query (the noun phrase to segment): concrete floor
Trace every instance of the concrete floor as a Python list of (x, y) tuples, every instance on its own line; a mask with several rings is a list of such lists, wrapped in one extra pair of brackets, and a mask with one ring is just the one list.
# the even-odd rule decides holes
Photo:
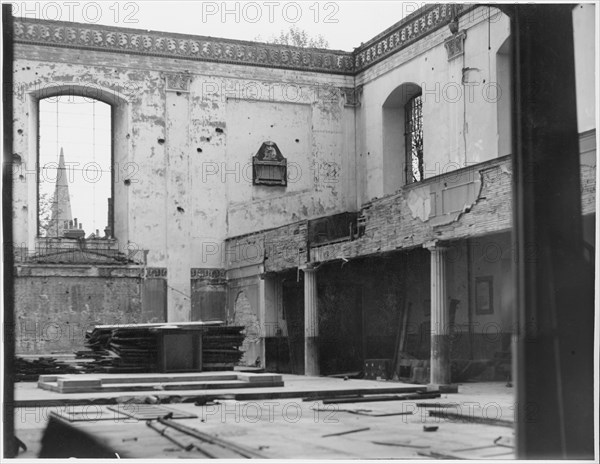
[[(509, 424), (513, 420), (514, 390), (499, 382), (460, 384), (458, 394), (442, 394), (441, 398), (418, 401), (421, 403), (454, 403), (446, 410), (476, 419), (486, 418), (506, 420), (503, 426), (466, 422), (455, 417), (429, 417), (430, 408), (418, 407), (415, 401), (394, 401), (325, 405), (320, 401), (302, 401), (302, 397), (235, 400), (220, 400), (218, 405), (196, 406), (192, 403), (169, 404), (170, 408), (197, 414), (196, 419), (182, 419), (178, 422), (258, 451), (268, 458), (309, 459), (430, 459), (436, 457), (450, 456), (477, 459), (513, 459), (513, 429)], [(139, 458), (198, 458), (197, 454), (183, 451), (147, 427), (143, 421), (94, 420), (102, 409), (107, 414), (106, 405), (68, 406), (87, 409), (92, 420), (75, 424), (99, 435), (117, 449)], [(19, 458), (35, 458), (39, 452), (41, 439), (50, 411), (62, 409), (45, 400), (36, 405), (32, 403), (16, 409), (15, 427), (19, 438), (25, 442), (30, 449)], [(375, 391), (402, 383), (286, 376), (286, 389), (333, 389), (340, 386), (350, 389), (370, 384)], [(16, 393), (17, 401), (33, 394), (31, 385), (17, 384)], [(324, 435), (365, 428), (369, 429), (343, 435), (326, 437)], [(437, 426), (437, 431), (425, 431), (423, 426)], [(381, 416), (375, 414), (402, 413), (410, 414)], [(501, 446), (493, 445), (500, 436)], [(357, 410), (363, 410), (366, 415), (356, 414)]]

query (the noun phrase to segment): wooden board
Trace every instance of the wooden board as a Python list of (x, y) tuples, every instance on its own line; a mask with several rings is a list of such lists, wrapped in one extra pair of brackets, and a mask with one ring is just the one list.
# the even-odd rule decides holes
[(185, 413), (175, 409), (164, 406), (145, 404), (121, 404), (123, 405), (108, 406), (108, 409), (122, 415), (140, 420), (147, 420), (156, 419), (168, 415), (172, 415), (170, 419), (196, 418), (199, 417), (195, 414), (191, 413)]
[(284, 383), (280, 374), (229, 372), (217, 373), (211, 372), (204, 375), (203, 373), (170, 375), (166, 374), (149, 374), (141, 376), (132, 375), (126, 376), (117, 375), (112, 377), (108, 374), (88, 375), (59, 375), (41, 376), (37, 388), (62, 393), (115, 392), (165, 390), (207, 390), (241, 388), (282, 387)]

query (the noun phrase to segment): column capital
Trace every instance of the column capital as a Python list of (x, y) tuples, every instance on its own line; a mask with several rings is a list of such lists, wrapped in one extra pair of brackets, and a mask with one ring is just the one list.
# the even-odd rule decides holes
[(430, 241), (424, 242), (422, 246), (430, 251), (444, 251), (448, 249), (449, 247), (445, 245), (438, 240), (436, 239), (435, 239)]
[(316, 272), (320, 266), (321, 265), (316, 265), (309, 263), (299, 267), (299, 269), (303, 271), (305, 273)]

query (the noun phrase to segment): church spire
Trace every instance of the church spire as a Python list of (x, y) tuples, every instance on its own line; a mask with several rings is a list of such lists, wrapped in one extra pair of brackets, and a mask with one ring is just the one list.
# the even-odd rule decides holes
[(48, 230), (48, 236), (53, 237), (63, 237), (65, 230), (69, 229), (69, 221), (72, 221), (72, 215), (68, 182), (68, 174), (66, 170), (63, 149), (61, 146), (56, 182), (55, 191), (51, 209), (51, 218)]

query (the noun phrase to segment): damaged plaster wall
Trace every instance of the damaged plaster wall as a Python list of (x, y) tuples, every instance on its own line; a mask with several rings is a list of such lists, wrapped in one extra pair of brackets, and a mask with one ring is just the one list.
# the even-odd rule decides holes
[[(172, 58), (117, 53), (33, 45), (20, 43), (15, 48), (14, 78), (16, 83), (14, 137), (14, 236), (19, 248), (33, 250), (42, 242), (36, 236), (37, 102), (39, 98), (60, 93), (95, 97), (114, 105), (114, 229), (120, 251), (147, 250), (147, 266), (164, 269), (167, 277), (168, 320), (186, 321), (191, 319), (193, 293), (190, 278), (191, 268), (223, 268), (226, 262), (224, 243), (225, 237), (345, 210), (352, 175), (340, 168), (349, 165), (345, 151), (353, 140), (352, 134), (343, 132), (353, 114), (344, 110), (344, 101), (339, 88), (353, 85), (349, 76), (192, 61), (183, 61)], [(254, 188), (247, 182), (238, 182), (233, 172), (249, 162), (266, 138), (281, 144), (284, 155), (299, 166), (298, 180), (282, 192), (264, 187)], [(239, 115), (251, 116), (256, 123), (252, 134), (240, 129)], [(175, 74), (184, 84), (181, 88), (168, 88), (168, 78)], [(231, 111), (236, 102), (244, 105), (241, 112)]]
[[(276, 83), (268, 83), (275, 97), (268, 100), (228, 97), (226, 105), (227, 135), (226, 154), (228, 202), (227, 236), (235, 236), (281, 225), (298, 220), (324, 216), (343, 211), (347, 204), (346, 177), (352, 175), (345, 169), (347, 153), (342, 151), (350, 134), (344, 134), (344, 118), (349, 116), (343, 112), (343, 98), (336, 90), (318, 79), (313, 84), (283, 85)], [(264, 141), (274, 141), (288, 162), (288, 186), (253, 186), (251, 161)], [(328, 89), (328, 94), (319, 86)]]
[[(495, 77), (495, 51), (509, 35), (509, 22), (507, 17), (499, 14), (491, 23), (490, 46), (494, 53), (488, 52), (488, 22), (484, 20), (488, 8), (479, 8), (460, 18), (459, 28), (467, 32), (464, 44), (464, 55), (449, 61), (443, 41), (452, 35), (447, 27), (441, 28), (418, 42), (357, 75), (357, 84), (363, 84), (363, 105), (359, 108), (357, 117), (360, 121), (357, 151), (362, 165), (366, 172), (361, 193), (361, 203), (395, 192), (385, 190), (385, 185), (395, 185), (386, 176), (401, 176), (403, 185), (405, 173), (403, 168), (394, 173), (383, 168), (388, 164), (383, 156), (397, 156), (404, 159), (403, 140), (395, 153), (384, 153), (382, 132), (385, 125), (383, 105), (390, 94), (402, 84), (411, 82), (421, 86), (423, 103), (424, 161), (424, 174), (427, 178), (497, 157), (496, 104), (490, 100), (497, 98), (494, 85)], [(405, 127), (397, 127), (398, 131), (403, 132)], [(470, 68), (469, 72), (463, 73), (463, 68)]]
[(241, 348), (244, 353), (240, 365), (252, 366), (259, 365), (264, 361), (264, 343), (262, 335), (262, 326), (263, 322), (260, 316), (260, 284), (257, 278), (238, 279), (230, 284), (228, 292), (229, 307), (228, 321), (230, 325), (237, 325), (245, 327), (244, 333), (245, 338)]

